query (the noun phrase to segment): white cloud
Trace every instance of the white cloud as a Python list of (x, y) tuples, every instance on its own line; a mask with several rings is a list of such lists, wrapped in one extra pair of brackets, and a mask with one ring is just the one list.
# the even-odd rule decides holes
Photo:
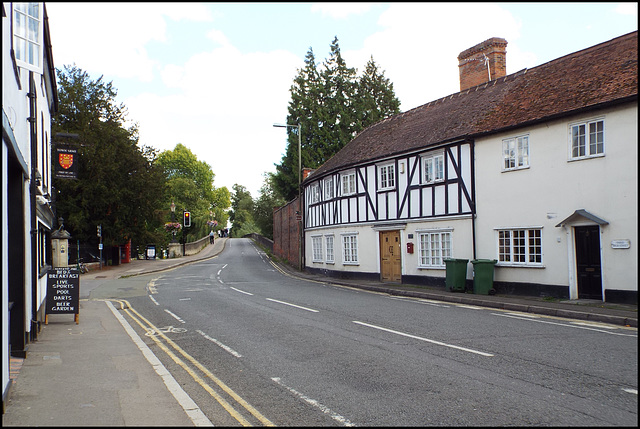
[[(105, 74), (128, 78), (135, 77), (147, 83), (153, 79), (153, 71), (158, 63), (149, 57), (145, 45), (152, 40), (164, 41), (166, 36), (166, 26), (162, 12), (143, 3), (55, 3), (47, 3), (47, 10), (50, 18), (54, 60), (57, 66), (76, 63), (81, 69), (96, 73)], [(78, 59), (78, 52), (83, 52), (82, 60)], [(74, 25), (59, 25), (63, 22)]]
[(164, 68), (162, 77), (167, 85), (180, 90), (178, 95), (160, 95), (144, 94), (125, 100), (130, 116), (142, 124), (140, 131), (140, 143), (163, 150), (172, 150), (178, 142), (188, 147), (199, 159), (208, 163), (216, 176), (214, 184), (218, 187), (227, 186), (230, 190), (234, 183), (244, 185), (255, 198), (262, 183), (262, 172), (275, 170), (274, 164), (280, 162), (286, 143), (286, 134), (272, 127), (273, 123), (284, 121), (286, 117), (290, 86), (300, 61), (298, 57), (284, 51), (242, 54), (232, 46), (224, 46), (192, 57), (183, 65), (171, 65)]
[[(507, 67), (509, 73), (522, 69), (522, 64), (532, 60), (531, 55), (522, 53), (517, 46), (520, 24), (513, 16), (495, 4), (457, 3), (393, 3), (382, 13), (378, 22), (384, 29), (368, 37), (362, 50), (343, 52), (348, 64), (356, 66), (361, 72), (371, 55), (385, 74), (393, 83), (396, 94), (402, 103), (401, 109), (405, 111), (436, 99), (459, 91), (459, 80), (457, 55), (464, 50), (492, 37), (502, 37), (508, 41)], [(457, 18), (453, 21), (449, 18), (453, 16)]]
[(214, 42), (215, 44), (223, 46), (231, 46), (230, 42), (224, 33), (216, 29), (213, 29), (207, 33), (207, 38)]

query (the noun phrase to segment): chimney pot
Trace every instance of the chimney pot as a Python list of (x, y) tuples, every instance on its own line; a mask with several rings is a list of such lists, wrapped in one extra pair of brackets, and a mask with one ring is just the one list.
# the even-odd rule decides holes
[(458, 57), (459, 63), (460, 87), (460, 91), (506, 76), (506, 49), (507, 43), (506, 39), (494, 37), (486, 40), (460, 53)]

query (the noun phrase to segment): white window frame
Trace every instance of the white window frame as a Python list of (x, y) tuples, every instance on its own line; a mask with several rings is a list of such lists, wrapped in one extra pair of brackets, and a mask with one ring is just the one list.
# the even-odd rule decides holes
[(329, 177), (324, 180), (324, 200), (330, 200), (334, 198), (334, 196), (333, 177)]
[(380, 165), (378, 168), (379, 190), (385, 190), (394, 189), (396, 184), (395, 165), (394, 163), (388, 163), (390, 164)]
[(510, 171), (530, 168), (530, 152), (529, 135), (522, 135), (511, 138), (503, 139), (503, 171)]
[(352, 172), (341, 175), (342, 189), (342, 195), (351, 195), (356, 193), (356, 172)]
[[(569, 124), (568, 138), (569, 140), (569, 160), (578, 160), (605, 156), (605, 119), (601, 117), (593, 119)], [(599, 131), (597, 128), (600, 123), (602, 128)], [(596, 129), (592, 129), (595, 125)]]
[(311, 204), (319, 203), (320, 199), (320, 190), (318, 182), (313, 184), (309, 186), (309, 187), (311, 199)]
[(444, 153), (437, 153), (432, 155), (424, 157), (423, 160), (423, 183), (428, 184), (433, 183), (440, 182), (444, 181)]
[(325, 245), (325, 262), (331, 264), (335, 262), (334, 242), (335, 242), (333, 233), (329, 235), (325, 235), (324, 237)]
[(511, 266), (516, 267), (520, 266), (529, 267), (543, 267), (542, 227), (527, 227), (525, 228), (496, 228), (496, 244), (497, 264), (503, 266)]
[(358, 233), (345, 233), (341, 234), (342, 248), (342, 257), (343, 265), (359, 265), (358, 254)]
[(323, 262), (323, 244), (322, 246), (323, 237), (320, 235), (311, 236), (312, 244), (312, 262)]
[(452, 229), (433, 229), (429, 230), (416, 230), (418, 241), (418, 268), (446, 268), (444, 259), (451, 258), (452, 254)]
[(15, 54), (16, 64), (20, 67), (42, 74), (44, 29), (43, 21), (44, 9), (43, 3), (37, 2), (31, 3), (12, 3), (13, 7), (12, 25), (13, 37), (13, 47)]

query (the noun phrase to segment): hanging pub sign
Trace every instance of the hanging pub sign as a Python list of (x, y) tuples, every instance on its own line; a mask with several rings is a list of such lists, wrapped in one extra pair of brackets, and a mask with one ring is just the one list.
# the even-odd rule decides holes
[(46, 308), (45, 313), (45, 324), (48, 324), (48, 314), (75, 314), (75, 321), (78, 325), (79, 309), (79, 295), (80, 279), (79, 270), (75, 268), (53, 268), (48, 271), (47, 286)]
[(56, 147), (56, 152), (57, 159), (55, 171), (55, 177), (60, 178), (77, 179), (77, 174), (78, 158), (77, 149), (69, 146)]

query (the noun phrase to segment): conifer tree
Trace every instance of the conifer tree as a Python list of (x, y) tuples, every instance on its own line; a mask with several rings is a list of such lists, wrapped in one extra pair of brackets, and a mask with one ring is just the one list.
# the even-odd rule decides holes
[[(387, 117), (400, 112), (399, 108), (400, 102), (395, 96), (392, 83), (380, 72), (372, 57), (368, 63), (364, 73), (358, 80), (356, 69), (348, 67), (341, 54), (337, 36), (330, 45), (330, 56), (322, 64), (322, 70), (318, 70), (312, 47), (305, 56), (305, 68), (299, 69), (290, 90), (291, 98), (288, 109), (287, 124), (293, 125), (301, 124), (302, 167), (316, 169), (330, 158), (366, 127)], [(288, 140), (287, 148), (280, 164), (276, 164), (276, 172), (273, 178), (273, 188), (288, 201), (297, 197), (298, 187), (298, 130), (294, 127), (287, 128)]]
[(358, 129), (357, 133), (361, 131), (367, 126), (373, 124), (392, 115), (399, 113), (400, 109), (400, 102), (395, 95), (392, 84), (389, 79), (384, 76), (384, 72), (380, 72), (378, 67), (372, 56), (367, 64), (363, 75), (360, 77), (358, 87), (358, 94), (356, 98), (356, 106), (355, 110), (357, 115)]

